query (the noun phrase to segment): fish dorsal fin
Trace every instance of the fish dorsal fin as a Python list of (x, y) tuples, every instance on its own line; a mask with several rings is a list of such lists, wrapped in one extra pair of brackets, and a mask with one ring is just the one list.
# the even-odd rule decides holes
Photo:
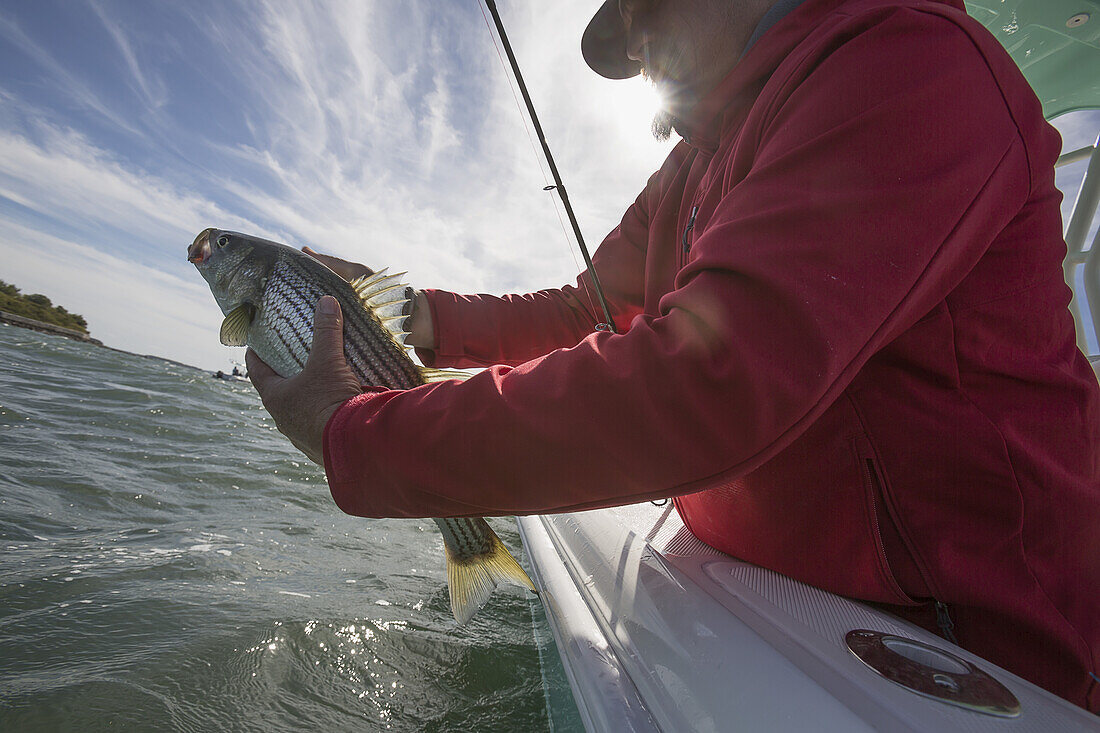
[(471, 377), (472, 373), (454, 369), (438, 369), (425, 367), (421, 367), (420, 371), (426, 382), (435, 382), (451, 380), (456, 380), (463, 381)]
[(382, 302), (386, 302), (395, 298), (385, 296), (405, 286), (401, 279), (406, 273), (404, 272), (391, 274), (387, 274), (388, 267), (370, 275), (362, 276), (349, 282), (361, 299)]
[[(365, 309), (371, 312), (390, 333), (398, 345), (408, 349), (412, 348), (406, 344), (411, 310), (410, 300), (407, 296), (408, 287), (401, 279), (406, 273), (387, 274), (387, 270), (383, 269), (373, 274), (351, 280), (350, 284)], [(469, 378), (471, 374), (460, 370), (434, 369), (416, 365), (426, 383), (450, 380), (463, 380)]]
[(409, 301), (406, 297), (407, 286), (401, 279), (406, 272), (387, 274), (387, 270), (383, 269), (371, 275), (364, 276), (350, 281), (350, 285), (365, 308), (374, 314), (392, 335), (399, 344), (403, 344), (407, 335), (408, 317), (407, 306)]
[(229, 313), (225, 318), (220, 329), (220, 340), (223, 345), (230, 346), (247, 346), (247, 336), (255, 311), (254, 307), (249, 304), (242, 304)]

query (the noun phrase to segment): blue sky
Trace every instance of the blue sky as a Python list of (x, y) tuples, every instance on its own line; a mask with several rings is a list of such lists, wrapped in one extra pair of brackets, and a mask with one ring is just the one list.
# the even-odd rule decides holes
[[(195, 1), (183, 3), (95, 0), (5, 1), (0, 10), (0, 277), (85, 315), (93, 335), (118, 348), (163, 356), (215, 370), (244, 355), (216, 342), (221, 317), (205, 284), (184, 258), (195, 233), (208, 226), (239, 230), (402, 271), (415, 286), (498, 293), (531, 290), (571, 281), (579, 267), (535, 151), (477, 0)], [(590, 247), (612, 228), (669, 149), (648, 135), (653, 99), (642, 81), (610, 82), (588, 71), (579, 55), (579, 38), (597, 0), (501, 1), (499, 5)], [(1100, 115), (1088, 112), (1059, 119), (1068, 151), (1092, 143), (1100, 127)], [(1085, 167), (1078, 163), (1058, 175), (1071, 200)]]

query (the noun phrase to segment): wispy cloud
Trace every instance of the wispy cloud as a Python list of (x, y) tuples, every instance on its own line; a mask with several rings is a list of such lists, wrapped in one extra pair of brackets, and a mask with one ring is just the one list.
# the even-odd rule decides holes
[(168, 99), (166, 84), (139, 62), (131, 42), (118, 19), (110, 17), (100, 2), (92, 0), (90, 6), (114, 41), (120, 53), (137, 89), (148, 108), (155, 111), (164, 106)]
[[(29, 60), (24, 77), (0, 70), (0, 213), (6, 219), (1, 277), (48, 293), (49, 282), (62, 282), (74, 309), (90, 318), (95, 334), (116, 346), (222, 367), (228, 354), (215, 340), (219, 316), (204, 285), (181, 256), (192, 236), (205, 225), (233, 228), (408, 272), (413, 284), (483, 292), (525, 291), (569, 282), (578, 268), (541, 163), (477, 2), (334, 0), (305, 4), (291, 0), (237, 0), (225, 3), (148, 6), (143, 13), (124, 13), (109, 0), (72, 4), (92, 21), (97, 40), (80, 45), (52, 32), (30, 2), (0, 11), (0, 49)], [(591, 249), (617, 222), (669, 148), (650, 139), (640, 82), (610, 82), (588, 71), (579, 53), (579, 37), (593, 9), (591, 0), (528, 3), (500, 2), (515, 50)], [(1100, 117), (1061, 121), (1066, 138), (1095, 134)]]
[(174, 241), (181, 241), (202, 222), (212, 220), (234, 220), (242, 226), (257, 226), (247, 219), (229, 213), (212, 201), (192, 193), (179, 190), (164, 180), (127, 166), (110, 153), (94, 146), (78, 132), (39, 123), (35, 131), (41, 142), (34, 142), (22, 135), (0, 130), (0, 193), (40, 216), (42, 220), (96, 235), (120, 234), (120, 248), (133, 252), (134, 244), (148, 242), (158, 249)]
[[(258, 93), (249, 115), (252, 143), (219, 150), (244, 167), (225, 176), (234, 183), (225, 186), (257, 220), (270, 221), (286, 238), (381, 263), (393, 262), (424, 282), (458, 288), (493, 289), (555, 285), (575, 274), (538, 166), (523, 129), (523, 121), (476, 5), (403, 5), (397, 18), (392, 4), (337, 3), (304, 11), (295, 3), (268, 2), (255, 5), (250, 24), (261, 32), (233, 46), (239, 72)], [(662, 153), (655, 144), (654, 152), (617, 197), (601, 185), (600, 198), (611, 200), (615, 213), (602, 230), (611, 228)], [(588, 113), (574, 99), (548, 116), (565, 122)], [(516, 36), (535, 38), (539, 18), (524, 14)], [(578, 56), (572, 46), (560, 46), (545, 66), (556, 67), (559, 57)], [(554, 75), (540, 72), (541, 83), (551, 84)], [(590, 140), (589, 150), (605, 147), (599, 140)], [(273, 186), (254, 185), (269, 179)], [(560, 263), (547, 269), (548, 259)]]
[[(173, 16), (122, 14), (107, 0), (91, 0), (85, 10), (98, 22), (116, 61), (112, 79), (100, 53), (83, 66), (61, 52), (65, 40), (31, 33), (15, 14), (0, 16), (0, 41), (31, 59), (42, 81), (59, 91), (55, 98), (30, 102), (13, 90), (28, 80), (0, 77), (7, 113), (0, 116), (0, 195), (6, 200), (5, 275), (19, 284), (48, 291), (48, 283), (62, 284), (72, 308), (88, 316), (96, 335), (118, 346), (211, 364), (223, 348), (216, 344), (217, 312), (200, 279), (192, 276), (181, 254), (195, 232), (208, 224), (238, 229), (409, 272), (416, 285), (496, 292), (552, 286), (572, 279), (577, 271), (522, 120), (476, 3), (337, 1), (305, 5), (287, 0), (251, 0), (203, 8), (188, 5)], [(520, 4), (503, 8), (517, 47), (531, 60), (529, 84), (574, 185), (607, 203), (584, 206), (586, 217), (599, 221), (590, 239), (610, 229), (663, 152), (653, 144), (649, 160), (628, 166), (628, 186), (610, 185), (620, 164), (593, 165), (610, 144), (589, 132), (606, 107), (577, 97), (607, 92), (560, 78), (555, 69), (588, 77), (574, 45), (553, 40), (546, 18)], [(575, 1), (569, 10), (555, 8), (548, 22), (568, 19), (577, 38), (589, 8)], [(71, 113), (74, 103), (108, 122), (108, 131), (90, 129)], [(145, 111), (128, 117), (106, 102), (121, 87), (134, 95), (121, 106)], [(178, 54), (178, 24), (187, 25), (186, 53)]]
[(96, 113), (117, 127), (134, 136), (141, 136), (139, 129), (123, 116), (119, 114), (95, 92), (91, 85), (76, 73), (62, 65), (49, 50), (32, 39), (15, 20), (5, 14), (0, 14), (0, 37), (20, 50), (42, 68), (52, 83), (58, 85), (60, 91), (66, 99)]

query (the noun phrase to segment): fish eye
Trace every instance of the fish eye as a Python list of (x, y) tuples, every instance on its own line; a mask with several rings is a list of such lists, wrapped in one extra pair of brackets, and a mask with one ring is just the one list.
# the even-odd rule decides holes
[(224, 247), (228, 243), (229, 239), (227, 235), (222, 235), (218, 237), (216, 244), (220, 247)]

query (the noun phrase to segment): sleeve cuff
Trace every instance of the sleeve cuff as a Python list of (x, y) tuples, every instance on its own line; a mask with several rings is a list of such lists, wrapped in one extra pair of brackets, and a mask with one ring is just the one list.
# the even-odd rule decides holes
[(355, 480), (366, 473), (365, 464), (367, 457), (363, 451), (354, 449), (355, 424), (368, 419), (386, 401), (385, 394), (396, 395), (396, 391), (378, 387), (367, 387), (363, 393), (346, 401), (335, 411), (326, 424), (323, 434), (323, 461), (330, 492), (337, 506), (346, 513), (364, 516), (366, 497), (355, 488), (362, 482)]
[(436, 349), (431, 349), (419, 347), (414, 347), (414, 352), (422, 364), (429, 367), (443, 366), (438, 361), (437, 351), (440, 340), (439, 313), (436, 304), (436, 298), (439, 291), (431, 289), (426, 289), (419, 292), (424, 294), (427, 303), (432, 316), (433, 332), (433, 337), (432, 342), (437, 345)]
[(449, 367), (458, 366), (467, 354), (464, 347), (465, 335), (462, 326), (462, 319), (455, 314), (458, 307), (459, 296), (451, 292), (429, 289), (421, 291), (426, 297), (432, 316), (434, 349), (416, 348), (415, 352), (419, 360), (427, 367)]

